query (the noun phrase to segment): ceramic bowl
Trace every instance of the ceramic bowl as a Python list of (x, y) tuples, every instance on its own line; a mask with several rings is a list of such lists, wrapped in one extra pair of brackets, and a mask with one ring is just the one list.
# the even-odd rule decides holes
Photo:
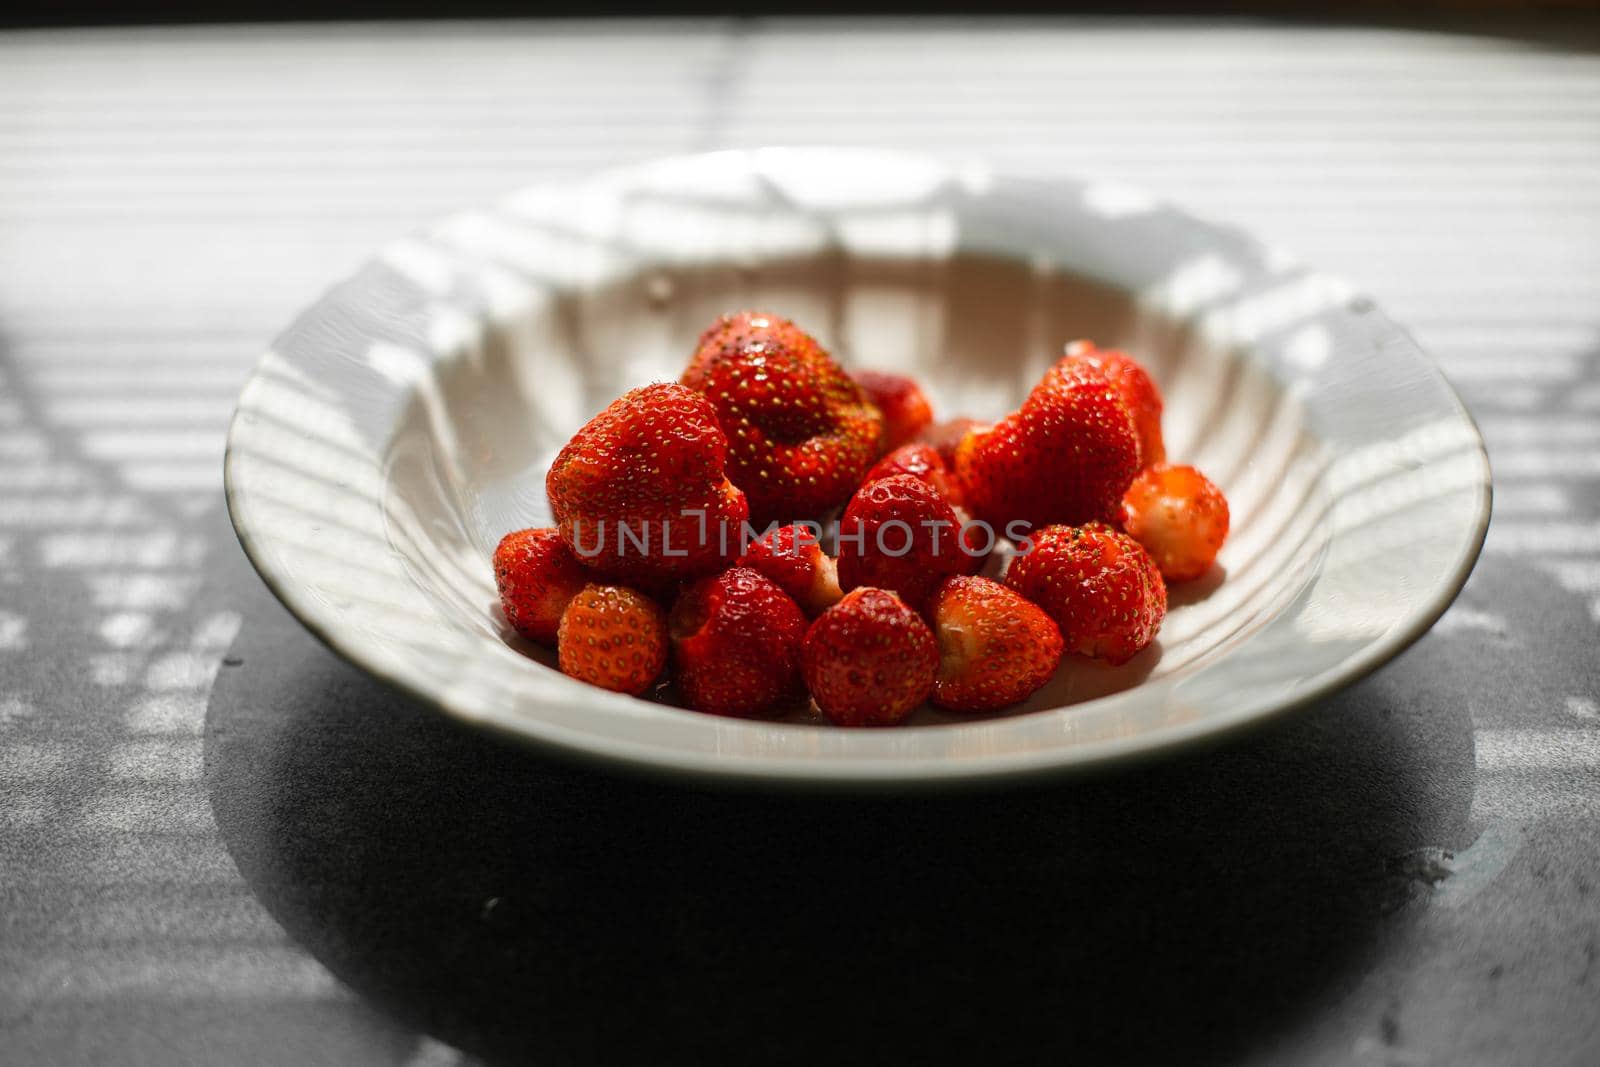
[[(393, 244), (304, 313), (267, 351), (240, 397), (225, 460), (229, 509), (242, 544), (265, 581), (306, 627), (355, 664), (454, 716), (540, 745), (625, 766), (701, 777), (890, 787), (1078, 769), (1175, 748), (1273, 717), (1365, 675), (1417, 638), (1451, 602), (1477, 556), (1489, 517), (1490, 477), (1482, 441), (1435, 364), (1367, 298), (1257, 241), (1122, 188), (1014, 178), (909, 156), (860, 150), (776, 149), (674, 159), (520, 194)], [(590, 688), (556, 672), (550, 656), (510, 638), (497, 607), (489, 558), (503, 532), (550, 522), (543, 475), (558, 448), (589, 418), (630, 386), (678, 377), (699, 333), (716, 313), (750, 306), (794, 317), (848, 365), (906, 371), (925, 383), (941, 416), (997, 417), (1016, 405), (1069, 339), (1086, 337), (1136, 353), (1154, 372), (1165, 394), (1169, 456), (1206, 470), (1230, 498), (1234, 530), (1209, 578), (1177, 587), (1158, 643), (1121, 669), (1073, 662), (1027, 704), (976, 720), (922, 711), (896, 730), (841, 730), (801, 717), (778, 722), (733, 720)]]

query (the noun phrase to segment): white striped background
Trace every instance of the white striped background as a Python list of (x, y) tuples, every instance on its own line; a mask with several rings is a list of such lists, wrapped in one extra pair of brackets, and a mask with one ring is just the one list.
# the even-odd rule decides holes
[[(205, 696), (241, 618), (195, 598), (218, 542), (195, 532), (195, 519), (218, 508), (224, 423), (253, 357), (294, 312), (381, 242), (444, 213), (537, 180), (670, 153), (772, 143), (875, 144), (978, 157), (1029, 175), (1069, 174), (1133, 183), (1247, 227), (1373, 292), (1441, 361), (1481, 420), (1498, 478), (1497, 514), (1486, 552), (1534, 559), (1555, 589), (1586, 604), (1591, 649), (1600, 645), (1600, 56), (1499, 39), (1406, 31), (1118, 23), (905, 24), (734, 22), (18, 32), (0, 36), (0, 903), (0, 1021), (41, 1002), (82, 1004), (120, 997), (337, 1001), (348, 994), (292, 944), (251, 898), (219, 843), (199, 778)], [(1600, 815), (1600, 692), (1590, 689), (1479, 729), (1476, 819), (1487, 826)], [(1448, 615), (1443, 630), (1505, 630), (1504, 618), (1485, 609)], [(452, 1051), (422, 1041), (417, 1061), (455, 1062)]]

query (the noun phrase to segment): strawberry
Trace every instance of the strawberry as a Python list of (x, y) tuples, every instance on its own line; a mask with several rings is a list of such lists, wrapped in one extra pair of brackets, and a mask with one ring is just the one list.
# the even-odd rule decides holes
[(932, 407), (919, 385), (910, 377), (886, 372), (863, 370), (851, 375), (884, 417), (885, 429), (882, 446), (885, 451), (892, 450), (911, 440), (932, 421)]
[(1227, 501), (1221, 491), (1193, 466), (1158, 465), (1141, 472), (1124, 496), (1123, 528), (1151, 554), (1166, 581), (1185, 581), (1200, 577), (1210, 568), (1228, 533), (1230, 516)]
[(504, 616), (513, 629), (527, 638), (548, 645), (555, 645), (560, 619), (572, 597), (590, 581), (589, 577), (554, 527), (509, 532), (497, 546), (493, 559), (495, 578)]
[(1011, 536), (1012, 523), (1021, 522), (1036, 527), (1118, 519), (1123, 495), (1138, 469), (1138, 444), (1130, 416), (1116, 389), (1100, 374), (1087, 371), (1061, 374), (1031, 393), (1019, 409), (986, 430), (974, 430), (964, 438), (956, 453), (956, 470), (965, 504), (976, 516)]
[(889, 452), (869, 470), (863, 480), (863, 484), (900, 474), (910, 474), (932, 485), (953, 507), (961, 505), (961, 497), (958, 483), (944, 460), (932, 446), (925, 443), (913, 443), (903, 445)]
[(776, 584), (792, 597), (809, 616), (814, 616), (839, 600), (842, 594), (839, 586), (835, 561), (822, 550), (818, 540), (819, 529), (803, 524), (775, 527), (749, 544), (739, 562), (739, 566), (752, 568)]
[(666, 664), (668, 641), (665, 614), (652, 599), (628, 587), (589, 583), (572, 598), (562, 616), (558, 632), (558, 661), (562, 673), (607, 690), (639, 695), (648, 690)]
[(815, 517), (846, 501), (878, 454), (883, 437), (883, 418), (864, 393), (817, 342), (787, 319), (753, 312), (721, 317), (704, 334), (680, 382), (708, 398), (729, 441), (729, 477), (747, 494), (751, 521), (760, 528), (771, 522)]
[(820, 710), (837, 726), (889, 726), (901, 721), (930, 695), (938, 668), (939, 656), (936, 641), (924, 620), (891, 591), (862, 587), (851, 592), (812, 623), (802, 645), (802, 670), (806, 682)]
[(1045, 388), (1056, 378), (1083, 368), (1090, 368), (1103, 374), (1116, 388), (1132, 416), (1140, 447), (1139, 467), (1143, 468), (1164, 462), (1165, 450), (1161, 425), (1163, 402), (1159, 388), (1144, 367), (1131, 357), (1118, 350), (1097, 348), (1092, 341), (1081, 340), (1068, 344), (1065, 356), (1046, 375), (1040, 386)]
[(1079, 527), (1056, 525), (1031, 533), (1031, 543), (1012, 561), (1004, 583), (1042, 608), (1058, 623), (1068, 651), (1121, 665), (1153, 641), (1167, 610), (1166, 588), (1157, 566), (1138, 542), (1104, 524), (1092, 523)]
[(969, 432), (981, 428), (984, 424), (972, 418), (961, 417), (928, 426), (916, 437), (916, 443), (927, 444), (935, 450), (948, 468), (954, 470), (956, 452), (961, 442)]
[(913, 475), (903, 474), (867, 483), (852, 497), (840, 521), (838, 536), (838, 575), (841, 589), (848, 591), (865, 586), (888, 589), (917, 609), (946, 576), (973, 572), (982, 561), (964, 550), (961, 524), (948, 502), (928, 483)]
[(731, 716), (750, 716), (764, 713), (798, 690), (801, 645), (807, 629), (807, 620), (793, 599), (774, 583), (749, 567), (738, 567), (700, 579), (681, 591), (669, 619), (675, 680), (689, 706), (701, 711)]
[(973, 712), (992, 710), (1022, 701), (1043, 686), (1053, 675), (1063, 654), (1064, 642), (1057, 624), (1036, 605), (1000, 583), (976, 576), (958, 576), (945, 579), (931, 598), (928, 609), (940, 650), (940, 667), (931, 698), (934, 704), (956, 711)]
[(559, 453), (546, 478), (546, 489), (561, 537), (583, 563), (611, 579), (655, 590), (670, 588), (675, 582), (719, 569), (738, 551), (740, 525), (748, 515), (745, 497), (725, 475), (727, 440), (706, 397), (677, 384), (655, 384), (629, 391), (585, 425)]

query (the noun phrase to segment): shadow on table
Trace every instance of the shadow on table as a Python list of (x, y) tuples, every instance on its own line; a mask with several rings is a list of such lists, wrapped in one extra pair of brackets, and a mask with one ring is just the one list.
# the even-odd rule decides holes
[(295, 938), (352, 987), (409, 1024), (491, 1060), (649, 1064), (751, 1062), (1087, 1060), (1205, 1062), (1236, 1056), (1309, 1009), (1367, 960), (1383, 917), (1417, 887), (1385, 873), (1385, 861), (1417, 847), (1462, 845), (1473, 772), (1471, 731), (1461, 702), (1418, 700), (1439, 667), (1413, 658), (1282, 726), (1207, 755), (1076, 783), (999, 792), (900, 797), (790, 796), (698, 791), (564, 767), (468, 731), (390, 692), (326, 653), (280, 612), (260, 611), (243, 633), (214, 693), (207, 724), (207, 777), (221, 833), (255, 892)]

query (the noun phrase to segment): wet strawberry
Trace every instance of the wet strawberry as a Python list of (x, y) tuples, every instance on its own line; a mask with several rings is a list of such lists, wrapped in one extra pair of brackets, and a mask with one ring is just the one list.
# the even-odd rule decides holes
[(753, 525), (815, 517), (846, 501), (881, 450), (884, 421), (863, 391), (815, 340), (786, 319), (754, 312), (722, 317), (703, 334), (681, 382), (708, 398), (729, 441), (728, 474), (747, 496)]
[(546, 489), (560, 534), (582, 563), (611, 578), (654, 590), (669, 588), (678, 581), (719, 569), (739, 550), (740, 525), (748, 515), (745, 497), (724, 474), (728, 443), (706, 398), (678, 384), (655, 384), (629, 391), (584, 426), (561, 450), (546, 477)]
[(899, 447), (888, 453), (871, 468), (863, 479), (863, 484), (901, 474), (913, 475), (933, 486), (953, 507), (961, 504), (960, 488), (953, 474), (941, 456), (931, 445), (924, 443), (911, 443)]
[(804, 639), (801, 665), (806, 683), (820, 710), (837, 726), (887, 726), (897, 724), (929, 696), (939, 665), (938, 645), (924, 620), (895, 594), (882, 589), (864, 588), (852, 591), (812, 623)]
[(882, 447), (886, 452), (912, 440), (932, 421), (933, 414), (931, 405), (919, 385), (910, 377), (886, 372), (863, 370), (852, 375), (884, 417), (885, 429)]
[(929, 483), (905, 473), (865, 484), (851, 499), (840, 521), (838, 536), (838, 576), (841, 589), (847, 591), (866, 586), (892, 590), (913, 608), (920, 608), (934, 588), (948, 575), (972, 573), (982, 562), (963, 549), (961, 523), (947, 501)]
[(591, 580), (554, 527), (514, 531), (501, 540), (494, 554), (493, 563), (497, 588), (505, 619), (519, 633), (532, 640), (549, 645), (555, 644), (560, 620), (571, 598)]
[(961, 442), (971, 431), (981, 428), (984, 424), (972, 418), (960, 417), (926, 427), (917, 437), (915, 443), (926, 444), (936, 451), (947, 468), (953, 471), (955, 464), (955, 454)]
[(809, 616), (814, 616), (838, 601), (842, 595), (839, 585), (835, 561), (823, 551), (818, 541), (818, 529), (800, 523), (775, 528), (749, 543), (738, 565), (755, 569), (788, 593)]
[(1086, 372), (1060, 375), (1046, 388), (1036, 388), (1016, 411), (988, 429), (971, 431), (958, 448), (955, 468), (967, 509), (1003, 533), (1015, 521), (1039, 528), (1049, 525), (1118, 520), (1123, 495), (1138, 469), (1138, 444), (1127, 408), (1114, 388), (1101, 374)]
[(1092, 341), (1080, 340), (1067, 345), (1065, 357), (1056, 364), (1040, 384), (1046, 388), (1052, 381), (1086, 367), (1102, 373), (1115, 387), (1129, 410), (1140, 445), (1139, 466), (1143, 468), (1164, 462), (1165, 451), (1161, 422), (1163, 399), (1154, 380), (1141, 364), (1120, 350), (1097, 348)]
[(1229, 531), (1229, 508), (1223, 492), (1192, 466), (1155, 465), (1139, 474), (1124, 497), (1123, 528), (1149, 552), (1167, 581), (1178, 582), (1199, 578), (1210, 568)]
[(939, 645), (940, 667), (931, 698), (935, 704), (953, 710), (971, 712), (994, 710), (1024, 700), (1051, 679), (1063, 654), (1064, 642), (1056, 623), (1036, 605), (1000, 583), (974, 575), (947, 578), (931, 597), (927, 610)]
[(1146, 551), (1135, 540), (1099, 522), (1079, 527), (1053, 526), (1032, 532), (1030, 545), (1012, 561), (1004, 583), (1045, 610), (1059, 626), (1068, 651), (1120, 665), (1152, 642), (1166, 613), (1167, 597), (1162, 575)]
[(562, 673), (601, 688), (636, 695), (647, 691), (666, 665), (668, 642), (666, 619), (660, 607), (646, 595), (627, 587), (589, 583), (571, 599), (560, 621), (558, 633), (558, 661)]
[(798, 693), (801, 642), (807, 630), (807, 620), (796, 603), (781, 588), (751, 568), (736, 567), (685, 586), (674, 605), (669, 621), (675, 682), (687, 703), (696, 710), (729, 716), (754, 716), (770, 712), (779, 702)]

